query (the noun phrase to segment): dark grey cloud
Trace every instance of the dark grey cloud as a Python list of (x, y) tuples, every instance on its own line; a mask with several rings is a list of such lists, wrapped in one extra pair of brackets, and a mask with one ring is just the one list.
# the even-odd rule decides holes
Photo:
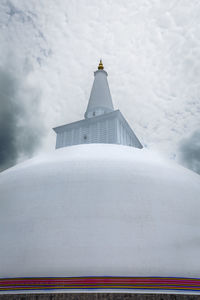
[(181, 161), (185, 166), (200, 174), (200, 129), (198, 130), (197, 130), (188, 138), (183, 140), (180, 145)]
[(24, 159), (32, 156), (34, 152), (40, 144), (43, 134), (44, 127), (41, 115), (39, 111), (40, 93), (35, 89), (29, 86), (28, 85), (26, 79), (28, 74), (26, 70), (22, 72), (7, 65), (0, 67), (0, 171), (1, 171), (17, 163), (18, 159)]

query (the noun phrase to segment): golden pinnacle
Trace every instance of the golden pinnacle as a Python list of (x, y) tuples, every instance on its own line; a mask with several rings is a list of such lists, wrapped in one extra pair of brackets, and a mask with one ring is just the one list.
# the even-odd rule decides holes
[(104, 67), (101, 59), (98, 67), (98, 70), (103, 70), (104, 68)]

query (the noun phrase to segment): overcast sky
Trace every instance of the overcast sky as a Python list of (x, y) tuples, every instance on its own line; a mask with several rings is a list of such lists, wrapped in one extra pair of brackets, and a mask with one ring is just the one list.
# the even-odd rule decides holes
[(96, 69), (100, 58), (102, 58), (107, 74), (115, 108), (119, 108), (143, 144), (150, 149), (158, 151), (169, 158), (172, 158), (200, 173), (200, 21), (200, 0), (194, 0), (55, 0), (0, 0), (0, 170), (39, 153), (52, 150), (55, 146), (55, 136), (52, 127), (82, 119), (86, 109), (93, 80), (93, 73)]

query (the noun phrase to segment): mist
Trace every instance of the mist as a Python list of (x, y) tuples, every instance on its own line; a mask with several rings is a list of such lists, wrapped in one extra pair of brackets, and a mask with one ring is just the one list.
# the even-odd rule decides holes
[(182, 141), (180, 146), (181, 160), (182, 164), (186, 166), (188, 168), (200, 174), (200, 130), (196, 130), (191, 136), (187, 138)]
[(17, 67), (9, 63), (6, 63), (2, 66), (0, 66), (0, 171), (1, 171), (12, 166), (21, 160), (31, 157), (41, 144), (44, 130), (43, 123), (39, 109), (41, 96), (40, 95), (40, 91), (35, 88), (28, 83), (28, 79), (30, 72), (25, 69)]

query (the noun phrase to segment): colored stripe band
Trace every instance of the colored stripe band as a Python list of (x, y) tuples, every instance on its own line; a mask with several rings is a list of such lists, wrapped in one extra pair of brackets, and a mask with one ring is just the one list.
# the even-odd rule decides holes
[(119, 289), (155, 290), (176, 291), (200, 292), (200, 279), (196, 278), (187, 278), (165, 277), (111, 277), (57, 277), (25, 278), (0, 278), (0, 292), (11, 291), (51, 290), (65, 290), (63, 289), (82, 290), (95, 289), (99, 290), (104, 289), (108, 290)]

